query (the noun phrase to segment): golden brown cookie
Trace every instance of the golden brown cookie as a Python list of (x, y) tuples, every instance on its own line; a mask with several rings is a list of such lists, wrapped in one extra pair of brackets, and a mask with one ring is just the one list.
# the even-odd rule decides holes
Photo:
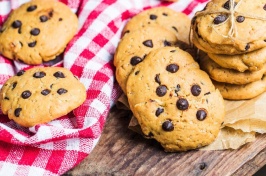
[(202, 11), (196, 13), (192, 21), (193, 39), (194, 44), (200, 49), (204, 51), (209, 53), (234, 55), (235, 54), (241, 54), (259, 49), (266, 46), (265, 38), (266, 40), (266, 24), (265, 13), (266, 15), (265, 1), (261, 0), (254, 1), (246, 0), (236, 0), (232, 1), (226, 0), (211, 0), (207, 5)]
[(236, 70), (242, 72), (249, 70), (250, 71), (256, 71), (262, 69), (266, 62), (266, 47), (264, 47), (264, 48), (247, 53), (243, 54), (235, 55), (225, 55), (208, 53), (209, 57), (219, 65), (222, 67)]
[(86, 98), (86, 90), (82, 83), (67, 69), (58, 67), (37, 67), (26, 71), (19, 71), (17, 74), (6, 81), (1, 90), (0, 95), (1, 109), (3, 113), (20, 125), (26, 127), (30, 127), (39, 124), (45, 123), (67, 114), (68, 113), (82, 104)]
[(144, 60), (147, 54), (151, 51), (158, 48), (174, 45), (177, 41), (175, 34), (159, 26), (147, 26), (129, 33), (124, 36), (119, 43), (114, 57), (114, 64), (116, 67), (116, 78), (123, 91), (126, 92), (126, 85), (127, 79), (129, 75), (137, 64), (138, 64)]
[(215, 86), (221, 93), (224, 99), (235, 100), (242, 100), (251, 99), (265, 92), (266, 90), (266, 78), (264, 75), (261, 80), (250, 83), (243, 85), (239, 85), (224, 83), (213, 81), (213, 82)]
[(189, 35), (190, 23), (190, 19), (188, 16), (181, 12), (177, 12), (167, 7), (156, 7), (141, 12), (128, 21), (122, 32), (124, 34), (146, 26), (154, 25), (155, 24), (163, 27), (176, 34), (178, 39), (182, 41), (182, 42), (189, 43)]
[(34, 0), (20, 6), (20, 7), (12, 12), (0, 30), (0, 53), (6, 57), (13, 60), (19, 60), (27, 64), (40, 64), (45, 61), (49, 61), (55, 59), (56, 56), (63, 52), (66, 46), (76, 33), (78, 26), (78, 20), (76, 15), (71, 10), (71, 9), (61, 2), (54, 0)]
[(219, 82), (223, 82), (233, 84), (245, 84), (260, 80), (266, 72), (266, 64), (259, 70), (252, 72), (251, 71), (239, 72), (235, 70), (231, 69), (224, 68), (220, 66), (216, 63), (210, 59), (208, 55), (204, 56), (206, 57), (201, 57), (200, 60), (200, 65), (203, 70), (207, 72), (212, 79)]
[(179, 49), (162, 48), (151, 52), (144, 61), (137, 65), (129, 76), (127, 84), (127, 95), (129, 104), (132, 111), (139, 123), (144, 134), (149, 137), (156, 139), (163, 146), (165, 150), (170, 152), (183, 151), (199, 148), (207, 145), (214, 141), (220, 129), (225, 114), (224, 109), (224, 102), (220, 93), (213, 85), (209, 77), (204, 71), (200, 70), (197, 64), (188, 53)]

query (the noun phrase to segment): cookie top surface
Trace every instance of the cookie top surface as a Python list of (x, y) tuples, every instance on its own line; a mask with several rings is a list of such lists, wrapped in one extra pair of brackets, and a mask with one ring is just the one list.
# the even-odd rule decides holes
[(116, 67), (116, 78), (123, 91), (126, 92), (126, 84), (128, 76), (132, 71), (135, 66), (144, 60), (146, 55), (151, 51), (155, 49), (167, 46), (174, 45), (177, 41), (176, 35), (169, 31), (159, 26), (147, 26), (129, 33), (124, 36), (119, 43), (114, 57), (114, 64)]
[(223, 82), (233, 84), (245, 84), (260, 80), (262, 77), (266, 72), (266, 64), (259, 70), (253, 72), (249, 71), (241, 72), (231, 69), (224, 68), (219, 65), (210, 59), (208, 55), (205, 55), (205, 57), (201, 57), (200, 60), (200, 65), (202, 69), (208, 73), (211, 78), (219, 82)]
[(8, 115), (8, 117), (22, 126), (27, 127), (33, 126), (38, 124), (45, 123), (62, 116), (65, 115), (83, 103), (86, 97), (86, 92), (85, 88), (81, 82), (78, 81), (70, 71), (64, 68), (56, 67), (38, 67), (23, 71), (19, 71), (16, 76), (9, 78), (3, 86), (0, 93), (1, 109), (3, 113)]
[[(152, 51), (143, 62), (136, 66), (134, 70), (128, 79), (127, 86), (127, 95), (130, 107), (138, 121), (144, 134), (157, 140), (164, 147), (166, 151), (183, 151), (193, 149), (210, 144), (215, 138), (218, 133), (224, 117), (224, 104), (223, 99), (219, 91), (215, 89), (211, 81), (206, 73), (202, 71), (193, 63), (187, 62), (192, 59), (184, 55), (185, 52), (177, 49), (173, 57), (168, 57), (157, 51)], [(167, 51), (171, 52), (172, 50)]]
[(266, 47), (264, 47), (264, 48), (247, 53), (243, 54), (233, 55), (227, 55), (223, 54), (223, 55), (208, 53), (208, 56), (219, 65), (225, 68), (233, 69), (242, 72), (249, 70), (247, 71), (256, 71), (262, 69), (266, 62)]
[(221, 93), (224, 99), (233, 100), (246, 100), (251, 99), (257, 96), (258, 96), (266, 91), (266, 76), (263, 76), (262, 79), (257, 81), (242, 85), (240, 85), (225, 83), (213, 81), (213, 83), (215, 86)]
[(155, 7), (157, 8), (152, 8), (141, 12), (128, 21), (122, 32), (123, 34), (129, 32), (130, 32), (143, 27), (146, 26), (154, 25), (155, 24), (163, 27), (176, 34), (178, 39), (186, 43), (189, 43), (189, 37), (190, 19), (188, 16), (183, 13), (179, 12), (177, 12), (167, 7)]
[(27, 64), (40, 64), (45, 61), (53, 60), (58, 55), (63, 52), (67, 44), (73, 37), (76, 34), (78, 26), (78, 20), (76, 15), (71, 10), (71, 9), (61, 2), (53, 0), (42, 1), (34, 0), (20, 6), (20, 7), (12, 12), (0, 30), (0, 54), (1, 54), (10, 59), (19, 60)]
[(248, 0), (237, 0), (233, 1), (223, 0), (211, 0), (207, 5), (203, 11), (197, 12), (193, 20), (193, 40), (197, 40), (196, 45), (200, 43), (203, 50), (206, 51), (217, 54), (239, 54), (256, 50), (266, 46), (266, 22), (265, 13), (266, 15), (265, 1), (261, 0), (255, 2)]

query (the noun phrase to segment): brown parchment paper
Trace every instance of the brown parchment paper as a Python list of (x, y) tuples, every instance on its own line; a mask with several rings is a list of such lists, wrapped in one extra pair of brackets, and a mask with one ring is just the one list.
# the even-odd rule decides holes
[[(233, 149), (237, 149), (243, 145), (256, 139), (256, 133), (260, 133), (262, 134), (266, 132), (266, 92), (261, 95), (257, 97), (250, 100), (234, 101), (225, 100), (225, 108), (226, 114), (224, 122), (221, 130), (216, 139), (213, 143), (208, 146), (202, 148), (199, 150), (218, 150)], [(128, 128), (140, 134), (143, 134), (136, 118), (133, 116), (128, 126)], [(130, 110), (128, 103), (127, 98), (124, 94), (117, 100), (117, 107), (121, 109), (125, 109)]]

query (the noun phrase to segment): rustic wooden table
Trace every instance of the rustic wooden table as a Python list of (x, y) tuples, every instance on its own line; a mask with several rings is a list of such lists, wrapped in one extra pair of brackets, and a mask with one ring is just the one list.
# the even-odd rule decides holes
[(131, 115), (129, 111), (119, 110), (113, 107), (107, 120), (101, 137), (97, 145), (89, 156), (76, 167), (65, 174), (69, 176), (72, 175), (127, 175), (149, 175), (153, 176), (157, 175), (178, 176), (176, 175), (187, 176), (191, 175), (195, 176), (208, 175), (212, 176), (229, 175), (245, 176), (252, 175), (266, 164), (266, 135), (259, 135), (256, 140), (257, 141), (245, 145), (237, 150), (213, 151), (195, 151), (176, 153), (168, 153), (164, 152), (160, 145), (154, 140), (145, 139), (140, 135), (132, 131), (127, 128)]

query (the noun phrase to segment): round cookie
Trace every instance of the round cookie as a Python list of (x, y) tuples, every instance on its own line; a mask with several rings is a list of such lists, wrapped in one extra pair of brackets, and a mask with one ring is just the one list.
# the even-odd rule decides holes
[(264, 48), (247, 53), (243, 54), (235, 55), (223, 55), (208, 53), (209, 57), (219, 65), (222, 67), (236, 70), (242, 72), (246, 71), (247, 70), (252, 71), (256, 71), (262, 69), (266, 62), (266, 47), (264, 47)]
[(202, 11), (196, 13), (192, 21), (193, 39), (194, 44), (200, 49), (204, 51), (209, 53), (220, 54), (227, 54), (229, 55), (240, 54), (253, 51), (262, 48), (266, 46), (266, 21), (265, 16), (266, 14), (265, 1), (261, 0), (256, 1), (244, 0), (237, 0), (233, 1), (225, 0), (211, 0), (207, 5)]
[(159, 26), (147, 26), (129, 33), (124, 36), (119, 43), (115, 53), (114, 60), (114, 64), (116, 67), (116, 78), (123, 91), (126, 92), (126, 84), (128, 76), (132, 71), (135, 66), (144, 60), (146, 55), (151, 51), (155, 49), (167, 46), (174, 45), (177, 41), (175, 34)]
[(223, 68), (209, 58), (208, 55), (205, 55), (205, 57), (201, 57), (200, 60), (200, 65), (202, 69), (203, 70), (207, 72), (212, 79), (219, 82), (223, 82), (233, 84), (245, 84), (260, 80), (262, 77), (266, 72), (266, 64), (264, 64), (264, 66), (260, 70), (252, 72), (251, 71), (239, 72), (235, 70), (224, 68)]
[(41, 1), (37, 0), (33, 0), (20, 6), (20, 7), (12, 12), (0, 30), (0, 53), (9, 59), (22, 61), (27, 64), (31, 64), (35, 65), (47, 61), (55, 59), (59, 54), (63, 52), (66, 46), (76, 33), (78, 28), (78, 20), (76, 15), (71, 10), (71, 9), (64, 4), (58, 1), (52, 0)]
[(193, 64), (187, 64), (186, 62), (191, 60), (191, 56), (181, 50), (177, 50), (175, 57), (167, 57), (165, 49), (162, 56), (162, 51), (153, 51), (147, 56), (145, 60), (136, 66), (133, 72), (129, 76), (127, 84), (127, 95), (130, 108), (138, 121), (144, 134), (149, 137), (156, 139), (163, 146), (165, 150), (170, 152), (183, 151), (199, 148), (209, 144), (214, 141), (220, 129), (225, 114), (224, 107), (224, 102), (222, 97), (218, 90), (214, 87), (208, 75)]
[(8, 79), (1, 89), (0, 95), (1, 109), (3, 113), (20, 125), (26, 127), (30, 127), (39, 124), (45, 123), (67, 114), (68, 113), (82, 104), (86, 98), (86, 90), (82, 83), (78, 81), (70, 71), (64, 68), (56, 67), (37, 67), (24, 71), (20, 71), (14, 76)]
[(122, 34), (124, 34), (146, 26), (154, 25), (155, 24), (163, 27), (176, 34), (178, 39), (182, 41), (182, 42), (189, 43), (189, 37), (190, 25), (191, 21), (189, 17), (183, 13), (179, 12), (177, 12), (167, 7), (156, 7), (141, 12), (135, 16), (130, 20), (128, 22), (125, 26), (122, 32)]
[(213, 83), (215, 86), (221, 93), (224, 99), (235, 100), (242, 100), (251, 99), (265, 92), (266, 90), (266, 78), (264, 75), (261, 80), (250, 83), (243, 85), (239, 85), (224, 83), (213, 81)]

